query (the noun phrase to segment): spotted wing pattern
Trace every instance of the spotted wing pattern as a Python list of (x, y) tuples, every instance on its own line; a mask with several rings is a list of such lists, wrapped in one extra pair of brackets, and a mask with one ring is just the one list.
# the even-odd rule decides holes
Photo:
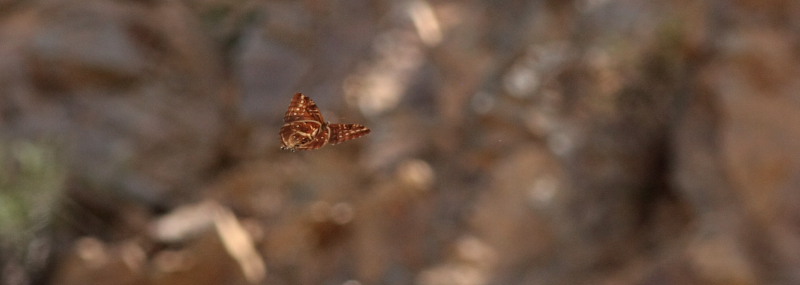
[(320, 111), (315, 102), (308, 97), (301, 93), (296, 93), (293, 98), (288, 109), (284, 117), (284, 122), (288, 123), (296, 121), (308, 120), (312, 120), (320, 122), (324, 122), (323, 118)]
[(325, 122), (319, 109), (313, 100), (298, 92), (294, 96), (284, 117), (285, 124), (281, 127), (280, 134), (282, 144), (281, 148), (293, 151), (298, 150), (308, 150), (320, 148), (327, 144), (337, 144), (349, 140), (364, 136), (370, 132), (368, 128), (359, 124), (332, 124)]
[(366, 135), (370, 133), (370, 129), (365, 126), (358, 124), (329, 124), (330, 134), (330, 138), (327, 142), (331, 144), (336, 144), (361, 137)]

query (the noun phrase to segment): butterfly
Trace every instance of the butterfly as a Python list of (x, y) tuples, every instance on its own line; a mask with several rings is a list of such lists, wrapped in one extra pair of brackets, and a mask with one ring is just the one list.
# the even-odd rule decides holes
[(280, 130), (281, 143), (282, 143), (281, 149), (289, 150), (293, 151), (298, 150), (309, 150), (321, 148), (327, 144), (337, 144), (346, 141), (364, 136), (370, 133), (370, 129), (365, 126), (358, 124), (334, 124), (325, 121), (319, 109), (314, 101), (301, 93), (296, 93), (294, 96), (284, 117), (284, 124)]

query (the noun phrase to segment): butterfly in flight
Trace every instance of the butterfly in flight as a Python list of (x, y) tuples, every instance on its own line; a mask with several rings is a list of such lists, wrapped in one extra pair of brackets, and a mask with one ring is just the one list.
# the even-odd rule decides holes
[(289, 150), (293, 151), (298, 150), (310, 150), (320, 148), (327, 144), (336, 144), (353, 139), (361, 137), (370, 133), (370, 129), (360, 124), (334, 124), (325, 121), (319, 109), (313, 100), (301, 93), (296, 93), (294, 96), (284, 117), (284, 124), (280, 130), (281, 143), (282, 143), (281, 149)]

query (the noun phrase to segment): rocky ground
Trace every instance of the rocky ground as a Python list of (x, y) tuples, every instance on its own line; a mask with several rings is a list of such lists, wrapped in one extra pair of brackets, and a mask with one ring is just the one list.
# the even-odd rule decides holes
[[(185, 0), (6, 0), (0, 2), (0, 284), (454, 284), (799, 284), (800, 276), (800, 2), (788, 0), (529, 1), (349, 0), (325, 1)], [(315, 100), (329, 121), (363, 123), (373, 130), (368, 137), (314, 151), (282, 152), (278, 132), (292, 94), (301, 91)]]

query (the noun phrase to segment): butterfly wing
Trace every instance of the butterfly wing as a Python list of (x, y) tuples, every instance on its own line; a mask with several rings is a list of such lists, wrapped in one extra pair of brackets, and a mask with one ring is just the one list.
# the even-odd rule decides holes
[(282, 149), (294, 150), (308, 150), (320, 148), (327, 144), (337, 144), (349, 140), (364, 136), (370, 132), (368, 128), (359, 124), (329, 124), (325, 122), (321, 113), (314, 101), (301, 93), (296, 93), (293, 98), (287, 111), (284, 117), (285, 124), (281, 128), (280, 133)]
[(284, 149), (294, 150), (315, 149), (322, 147), (327, 143), (329, 135), (329, 129), (316, 121), (309, 120), (287, 123), (281, 128), (280, 135), (282, 144), (281, 148)]
[(301, 149), (311, 150), (314, 149), (318, 149), (326, 145), (329, 140), (330, 134), (330, 129), (326, 127), (321, 127), (315, 136), (313, 136), (311, 141), (307, 144), (303, 145)]
[(301, 93), (296, 93), (293, 98), (287, 111), (284, 117), (284, 122), (288, 123), (305, 120), (312, 120), (320, 123), (320, 124), (325, 122), (319, 109), (313, 100)]
[(328, 126), (330, 130), (330, 137), (328, 141), (329, 144), (336, 144), (364, 136), (370, 133), (370, 129), (365, 126), (358, 124), (329, 124)]

